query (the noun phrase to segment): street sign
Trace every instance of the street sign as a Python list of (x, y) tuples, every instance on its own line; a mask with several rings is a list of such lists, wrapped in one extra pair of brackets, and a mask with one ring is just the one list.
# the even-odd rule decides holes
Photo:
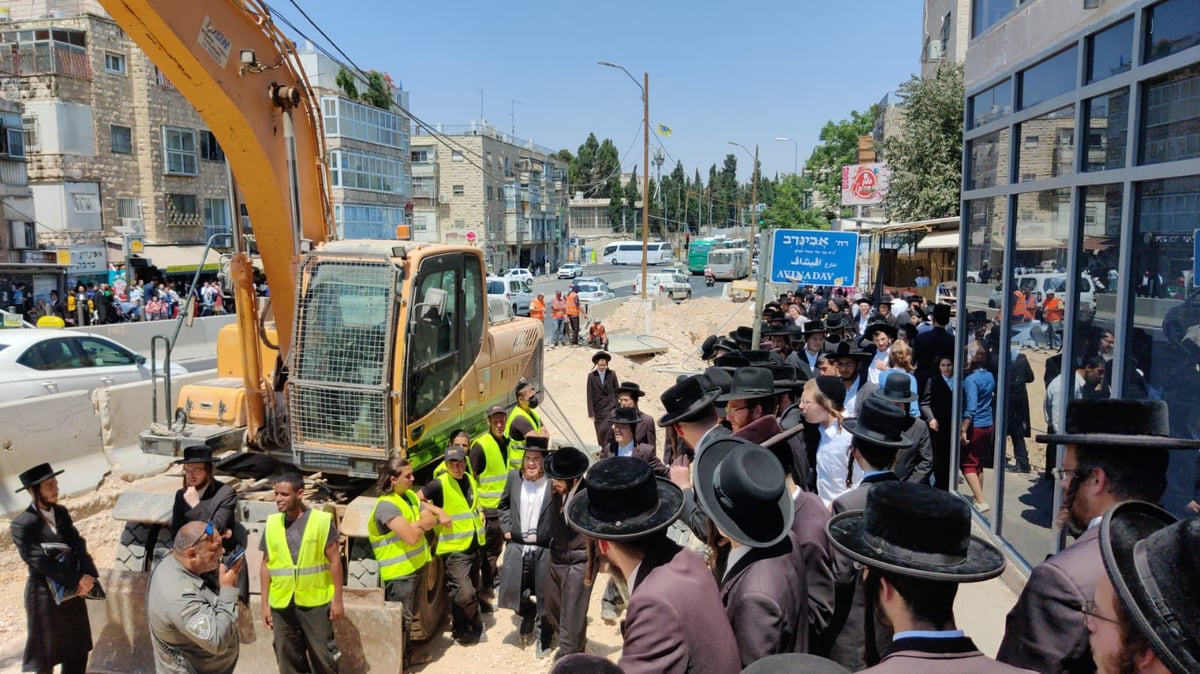
[(842, 166), (842, 206), (880, 204), (887, 195), (890, 173), (886, 163), (870, 163)]
[(773, 238), (770, 259), (770, 278), (772, 282), (783, 283), (843, 286), (853, 284), (856, 278), (856, 270), (858, 246), (858, 234), (853, 232), (840, 232), (824, 230), (775, 230)]

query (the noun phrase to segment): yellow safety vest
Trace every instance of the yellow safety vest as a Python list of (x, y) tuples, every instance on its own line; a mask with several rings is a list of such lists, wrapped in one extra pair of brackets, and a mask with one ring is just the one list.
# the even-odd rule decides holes
[(287, 542), (283, 512), (268, 516), (265, 532), (267, 549), (269, 556), (267, 567), (270, 576), (269, 605), (277, 609), (287, 608), (294, 600), (296, 605), (302, 607), (314, 607), (328, 604), (334, 596), (334, 583), (329, 562), (325, 552), (333, 514), (324, 511), (310, 510), (301, 541), (298, 560), (294, 562)]
[(514, 407), (510, 413), (506, 423), (504, 432), (506, 437), (510, 438), (510, 445), (508, 451), (509, 467), (521, 469), (525, 450), (517, 446), (524, 441), (516, 441), (512, 438), (511, 431), (514, 420), (520, 415), (528, 419), (534, 431), (539, 431), (542, 427), (539, 416), (532, 410), (526, 411), (518, 405)]
[(415, 524), (418, 520), (420, 507), (418, 499), (412, 491), (407, 491), (403, 496), (393, 493), (380, 496), (373, 509), (368, 525), (369, 541), (379, 565), (381, 580), (385, 582), (416, 573), (432, 558), (424, 536), (414, 545), (407, 545), (395, 532), (388, 528), (380, 532), (377, 525), (376, 512), (380, 502), (388, 502), (396, 506), (405, 520)]
[(480, 436), (474, 439), (473, 443), (478, 443), (482, 449), (486, 460), (484, 471), (477, 478), (480, 491), (478, 495), (479, 504), (486, 509), (497, 509), (506, 484), (507, 476), (509, 472), (500, 449), (498, 441), (490, 432), (486, 432)]
[(437, 554), (441, 556), (466, 551), (471, 547), (472, 537), (482, 546), (485, 541), (485, 536), (482, 516), (478, 506), (479, 488), (473, 477), (464, 473), (464, 479), (468, 480), (472, 493), (472, 500), (469, 505), (455, 479), (447, 473), (438, 478), (442, 485), (443, 501), (443, 510), (451, 521), (450, 527), (439, 527)]

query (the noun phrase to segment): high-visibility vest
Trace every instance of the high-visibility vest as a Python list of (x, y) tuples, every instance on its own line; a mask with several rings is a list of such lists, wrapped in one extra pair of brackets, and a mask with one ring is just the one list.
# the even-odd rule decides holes
[(532, 318), (540, 320), (545, 320), (545, 301), (536, 297), (531, 301), (529, 310), (531, 319)]
[(287, 608), (294, 600), (296, 605), (302, 607), (314, 607), (328, 604), (334, 596), (334, 587), (330, 564), (325, 553), (332, 518), (332, 514), (323, 511), (311, 510), (302, 536), (298, 560), (294, 561), (287, 543), (283, 512), (268, 516), (265, 530), (266, 544), (269, 556), (267, 566), (270, 578), (269, 593), (269, 606), (278, 609)]
[(368, 523), (369, 541), (379, 566), (381, 580), (385, 582), (413, 574), (420, 570), (432, 557), (424, 536), (414, 545), (407, 545), (390, 527), (379, 532), (376, 514), (379, 504), (386, 501), (396, 506), (404, 519), (411, 523), (418, 522), (420, 506), (418, 499), (412, 491), (408, 491), (402, 496), (393, 492), (380, 496), (375, 505)]
[(519, 442), (514, 442), (511, 433), (512, 425), (514, 421), (518, 416), (522, 416), (528, 419), (534, 431), (541, 430), (542, 426), (539, 416), (532, 410), (526, 411), (518, 405), (514, 407), (510, 413), (504, 429), (505, 434), (510, 440), (510, 445), (508, 451), (509, 467), (519, 469), (522, 465), (524, 453), (524, 449), (518, 447)]
[(551, 301), (551, 317), (554, 319), (560, 319), (566, 317), (566, 303), (564, 299), (556, 297), (555, 299)]
[(566, 316), (580, 316), (580, 307), (577, 293), (571, 292), (566, 299)]
[(486, 463), (483, 472), (477, 476), (479, 488), (478, 500), (481, 506), (486, 509), (497, 509), (506, 484), (507, 475), (509, 471), (497, 440), (490, 432), (486, 432), (474, 439), (472, 443), (477, 443), (483, 451)]
[(469, 549), (473, 538), (482, 546), (485, 541), (485, 536), (482, 516), (478, 506), (478, 498), (479, 488), (473, 477), (468, 474), (463, 475), (470, 485), (473, 497), (469, 504), (454, 478), (447, 473), (438, 478), (442, 485), (443, 501), (443, 510), (451, 521), (450, 527), (439, 527), (437, 554), (441, 556), (459, 552), (464, 552)]

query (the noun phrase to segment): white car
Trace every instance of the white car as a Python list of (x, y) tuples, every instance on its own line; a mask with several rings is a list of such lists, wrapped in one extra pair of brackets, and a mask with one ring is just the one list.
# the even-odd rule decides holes
[[(99, 335), (58, 329), (35, 328), (19, 330), (0, 330), (0, 403), (51, 394), (74, 391), (89, 391), (97, 388), (151, 379), (151, 372), (146, 358), (107, 338)], [(170, 369), (172, 377), (187, 374), (186, 368), (173, 362)], [(163, 371), (159, 362), (157, 372)]]
[(487, 293), (489, 297), (503, 299), (511, 307), (513, 315), (522, 316), (528, 316), (531, 302), (534, 297), (532, 289), (527, 281), (514, 277), (487, 277)]
[(557, 274), (557, 279), (573, 279), (582, 275), (583, 271), (582, 267), (576, 263), (566, 263), (559, 267)]
[(666, 274), (671, 274), (686, 275), (689, 273), (682, 268), (676, 267), (664, 267), (653, 273)]
[(529, 283), (533, 283), (534, 276), (530, 270), (526, 268), (512, 268), (505, 272), (504, 277), (509, 278), (516, 278)]
[(578, 292), (580, 303), (587, 304), (614, 299), (616, 295), (604, 285), (600, 283), (592, 282), (581, 282), (572, 285)]
[[(671, 300), (679, 300), (690, 299), (692, 294), (691, 286), (688, 277), (681, 274), (654, 273), (647, 275), (647, 295), (666, 294)], [(641, 279), (640, 275), (635, 277), (633, 295), (640, 295), (640, 287)]]

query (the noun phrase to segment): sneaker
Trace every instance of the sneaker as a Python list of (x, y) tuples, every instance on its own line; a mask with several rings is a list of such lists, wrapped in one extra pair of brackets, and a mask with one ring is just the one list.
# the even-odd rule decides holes
[(985, 502), (981, 503), (975, 503), (974, 507), (981, 515), (990, 511), (990, 505)]

